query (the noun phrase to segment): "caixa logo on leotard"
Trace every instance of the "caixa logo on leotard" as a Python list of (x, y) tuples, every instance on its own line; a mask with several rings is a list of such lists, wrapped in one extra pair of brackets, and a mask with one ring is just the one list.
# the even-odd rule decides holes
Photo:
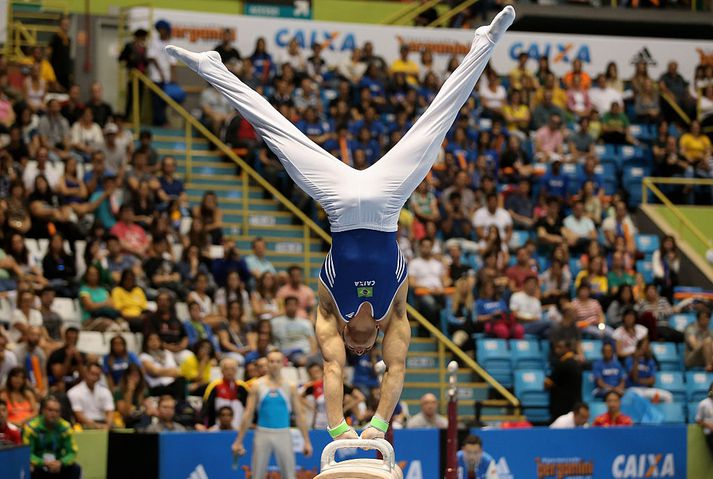
[(373, 297), (373, 291), (376, 281), (371, 280), (369, 281), (355, 281), (354, 284), (356, 288), (357, 296), (359, 298), (369, 298)]

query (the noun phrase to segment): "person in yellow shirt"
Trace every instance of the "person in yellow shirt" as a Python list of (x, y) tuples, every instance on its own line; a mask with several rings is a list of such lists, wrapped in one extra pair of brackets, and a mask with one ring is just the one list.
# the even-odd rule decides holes
[(608, 279), (606, 274), (602, 257), (597, 256), (591, 259), (586, 269), (583, 270), (578, 273), (575, 280), (575, 288), (578, 288), (584, 282), (589, 283), (591, 290), (591, 294), (596, 298), (602, 297), (608, 293)]
[(408, 58), (411, 49), (405, 44), (400, 47), (400, 58), (392, 63), (391, 68), (391, 73), (405, 73), (407, 82), (411, 85), (418, 85), (418, 81), (419, 67), (417, 63)]
[(552, 73), (546, 73), (545, 79), (543, 87), (537, 90), (537, 91), (533, 98), (531, 108), (534, 108), (543, 102), (545, 91), (550, 91), (552, 94), (552, 103), (556, 106), (562, 109), (566, 109), (567, 105), (567, 96), (565, 91), (558, 86), (556, 76)]
[(701, 133), (701, 125), (696, 119), (690, 123), (690, 131), (682, 135), (679, 141), (679, 146), (682, 154), (689, 162), (694, 163), (711, 158), (712, 148), (710, 139), (705, 135)]
[(509, 75), (511, 88), (519, 90), (522, 89), (522, 81), (523, 77), (528, 77), (534, 79), (533, 73), (527, 69), (526, 65), (528, 60), (529, 60), (529, 56), (527, 52), (521, 52), (518, 56), (518, 65), (510, 71)]
[(136, 285), (136, 279), (134, 271), (130, 269), (126, 269), (122, 272), (119, 284), (112, 289), (111, 296), (115, 307), (126, 321), (137, 326), (139, 330), (143, 329), (141, 316), (148, 306), (147, 299), (144, 292), (140, 287)]
[(40, 70), (40, 78), (45, 81), (50, 91), (60, 91), (64, 90), (58, 85), (54, 69), (49, 61), (45, 58), (44, 51), (42, 47), (37, 46), (33, 48), (31, 56), (19, 62), (24, 65), (31, 66), (36, 63), (39, 64)]
[(530, 111), (527, 105), (523, 104), (520, 90), (513, 90), (510, 96), (510, 101), (503, 108), (503, 114), (506, 120), (508, 129), (511, 133), (517, 131), (527, 134), (529, 130), (531, 115)]

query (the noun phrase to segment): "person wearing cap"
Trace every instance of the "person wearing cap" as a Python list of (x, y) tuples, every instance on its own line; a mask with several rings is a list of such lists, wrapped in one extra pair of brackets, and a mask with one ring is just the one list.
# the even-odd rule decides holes
[[(156, 22), (155, 27), (158, 32), (158, 36), (153, 36), (150, 41), (147, 54), (148, 58), (148, 74), (150, 79), (162, 89), (165, 85), (174, 81), (175, 73), (176, 60), (165, 52), (165, 47), (168, 46), (171, 36), (171, 24), (163, 18)], [(164, 126), (166, 123), (166, 103), (157, 95), (153, 93), (152, 98), (153, 124), (156, 126)]]
[(126, 145), (118, 144), (117, 137), (119, 129), (115, 123), (111, 122), (106, 124), (103, 131), (104, 135), (104, 144), (100, 150), (104, 153), (106, 166), (109, 170), (116, 172), (119, 177), (123, 177), (129, 160), (128, 153)]
[[(124, 64), (128, 71), (137, 70), (142, 73), (146, 74), (149, 62), (146, 41), (148, 33), (145, 29), (139, 28), (134, 32), (132, 41), (126, 43), (118, 59), (119, 62)], [(129, 75), (127, 75), (126, 102), (124, 111), (126, 116), (130, 118), (133, 102), (133, 92), (132, 81)], [(143, 98), (143, 84), (139, 81), (139, 104), (141, 104), (141, 98)]]

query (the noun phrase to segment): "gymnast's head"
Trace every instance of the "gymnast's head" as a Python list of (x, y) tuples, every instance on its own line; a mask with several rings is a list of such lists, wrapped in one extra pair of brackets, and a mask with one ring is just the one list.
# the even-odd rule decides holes
[(354, 354), (361, 356), (370, 351), (376, 344), (379, 328), (378, 324), (373, 317), (371, 309), (363, 304), (358, 311), (350, 321), (345, 326), (342, 333), (344, 343), (347, 349)]

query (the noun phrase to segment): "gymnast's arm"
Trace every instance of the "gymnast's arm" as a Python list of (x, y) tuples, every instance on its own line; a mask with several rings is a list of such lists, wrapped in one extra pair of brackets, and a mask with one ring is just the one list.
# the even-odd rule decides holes
[(383, 359), (387, 368), (381, 386), (381, 395), (376, 414), (388, 422), (400, 398), (403, 386), (406, 368), (406, 359), (410, 343), (411, 329), (405, 311), (395, 313), (385, 332), (382, 345)]
[[(326, 305), (325, 298), (320, 297), (316, 325), (316, 335), (324, 360), (324, 386), (325, 402), (329, 428), (334, 428), (340, 425), (344, 419), (343, 410), (343, 375), (346, 358), (345, 346), (337, 327), (334, 315), (330, 314)], [(358, 437), (351, 427), (347, 432), (336, 438), (338, 439), (354, 439)]]

